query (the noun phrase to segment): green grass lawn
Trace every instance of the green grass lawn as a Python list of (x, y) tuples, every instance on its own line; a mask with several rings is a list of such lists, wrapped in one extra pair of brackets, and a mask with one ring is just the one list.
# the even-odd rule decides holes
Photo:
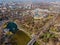
[[(30, 37), (28, 35), (21, 31), (17, 31), (17, 33), (13, 36), (12, 41), (13, 43), (14, 41), (13, 45), (28, 45), (26, 44), (30, 41)], [(38, 45), (38, 43), (33, 44), (36, 45)], [(17, 42), (14, 42), (15, 41)], [(16, 43), (18, 44), (15, 44)]]

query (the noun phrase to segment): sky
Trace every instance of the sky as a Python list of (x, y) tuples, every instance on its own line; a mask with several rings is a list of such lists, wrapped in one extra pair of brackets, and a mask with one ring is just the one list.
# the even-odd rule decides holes
[(20, 2), (18, 1), (22, 2), (26, 2), (30, 1), (35, 2), (60, 2), (60, 0), (0, 0), (1, 3), (2, 1), (9, 2), (13, 2), (11, 1)]

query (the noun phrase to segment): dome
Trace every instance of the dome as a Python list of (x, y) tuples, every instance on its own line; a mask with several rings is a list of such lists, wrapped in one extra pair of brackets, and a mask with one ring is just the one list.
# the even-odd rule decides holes
[(17, 25), (13, 22), (8, 22), (7, 27), (6, 28), (10, 30), (8, 31), (12, 31), (10, 32), (14, 33), (18, 30)]

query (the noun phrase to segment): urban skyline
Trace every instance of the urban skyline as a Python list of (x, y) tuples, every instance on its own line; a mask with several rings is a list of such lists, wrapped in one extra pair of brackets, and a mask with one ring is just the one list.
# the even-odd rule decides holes
[(13, 2), (11, 1), (16, 2), (29, 2), (27, 1), (31, 2), (29, 1), (34, 2), (60, 2), (60, 0), (0, 0), (0, 2), (4, 2), (2, 1), (9, 2)]

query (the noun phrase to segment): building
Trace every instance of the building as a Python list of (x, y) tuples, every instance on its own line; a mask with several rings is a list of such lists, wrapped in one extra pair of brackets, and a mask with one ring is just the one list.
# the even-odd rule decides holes
[(49, 11), (47, 10), (42, 9), (38, 8), (34, 9), (36, 10), (32, 10), (33, 15), (34, 19), (39, 19), (43, 18), (47, 16)]

